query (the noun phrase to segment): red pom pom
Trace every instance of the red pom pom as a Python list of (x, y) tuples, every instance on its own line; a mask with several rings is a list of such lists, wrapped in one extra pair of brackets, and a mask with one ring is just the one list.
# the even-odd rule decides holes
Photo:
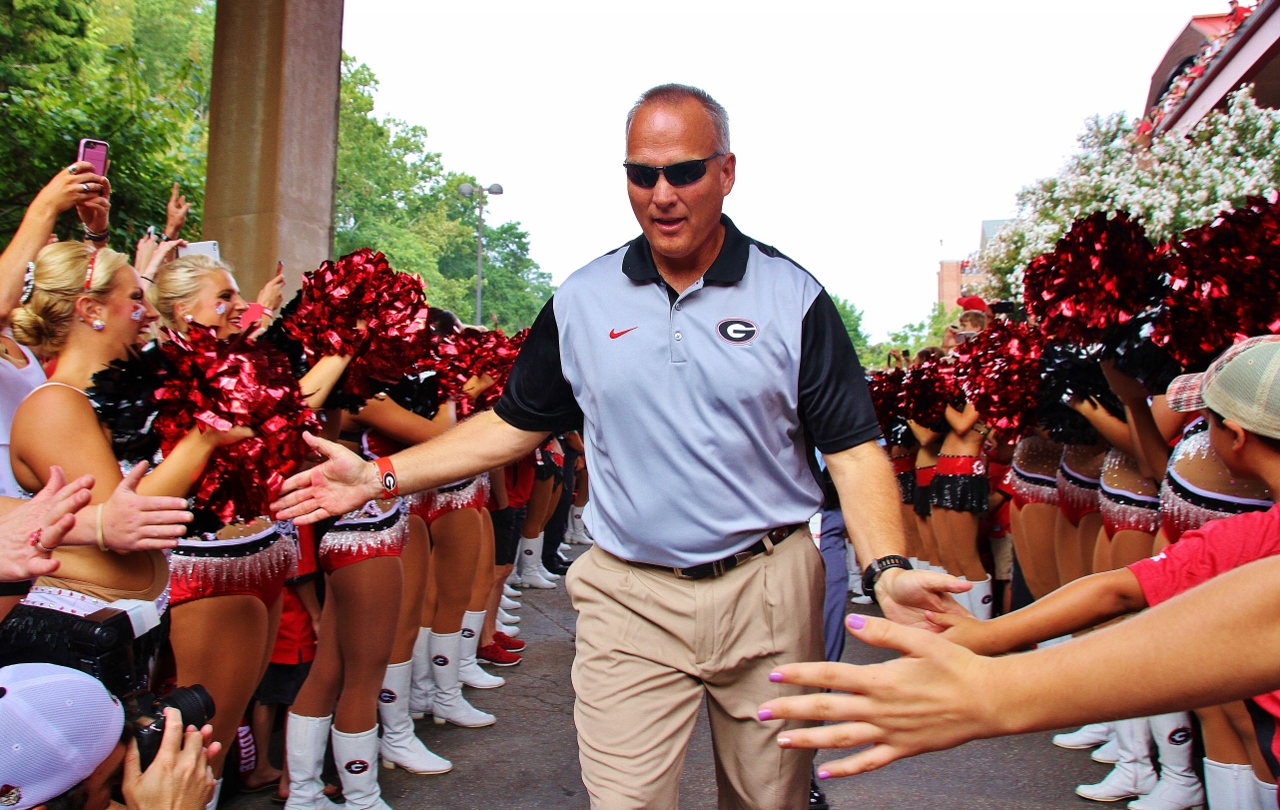
[[(433, 361), (439, 382), (441, 398), (455, 401), (460, 416), (491, 407), (500, 397), (528, 331), (524, 330), (508, 339), (501, 330), (485, 331), (474, 329), (466, 329), (438, 340)], [(473, 399), (470, 393), (475, 385), (466, 385), (474, 379), (488, 386)]]
[(1162, 308), (1151, 337), (1186, 368), (1202, 367), (1232, 344), (1250, 336), (1280, 332), (1280, 206), (1276, 201), (1252, 196), (1238, 209), (1224, 212), (1210, 224), (1184, 232), (1176, 243), (1179, 261), (1168, 266), (1169, 281)]
[(946, 405), (954, 403), (958, 393), (955, 386), (954, 367), (942, 358), (931, 358), (913, 366), (905, 372), (902, 385), (903, 411), (906, 418), (926, 428), (934, 428), (944, 420)]
[(186, 336), (170, 332), (160, 348), (174, 370), (155, 393), (160, 409), (153, 425), (166, 455), (191, 429), (227, 431), (233, 427), (251, 427), (256, 436), (216, 449), (192, 490), (195, 508), (212, 510), (224, 522), (246, 521), (265, 514), (285, 478), (299, 466), (307, 454), (301, 432), (320, 428), (304, 400), (284, 354), (270, 344), (251, 342), (245, 334), (228, 340), (217, 340), (212, 329), (193, 324)]
[(1026, 268), (1024, 298), (1028, 313), (1036, 320), (1045, 336), (1087, 346), (1104, 341), (1106, 329), (1124, 324), (1149, 306), (1159, 289), (1161, 256), (1146, 238), (1144, 228), (1120, 211), (1111, 218), (1100, 212), (1075, 222), (1052, 252), (1036, 258)]
[(974, 405), (984, 422), (997, 429), (1023, 434), (1034, 425), (1037, 406), (1037, 393), (1041, 378), (1041, 339), (1038, 333), (1025, 325), (994, 320), (987, 328), (956, 350), (955, 376), (967, 401)]

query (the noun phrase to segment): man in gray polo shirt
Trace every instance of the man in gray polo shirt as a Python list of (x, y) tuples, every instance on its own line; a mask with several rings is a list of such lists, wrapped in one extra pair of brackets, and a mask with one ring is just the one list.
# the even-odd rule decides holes
[(645, 93), (627, 118), (627, 191), (643, 235), (572, 274), (538, 316), (498, 405), (433, 441), (407, 450), (376, 467), (333, 444), (312, 440), (329, 461), (286, 482), (281, 514), (304, 523), (347, 511), (388, 491), (417, 491), (500, 466), (529, 452), (550, 432), (581, 429), (592, 474), (584, 520), (596, 544), (569, 569), (568, 588), (579, 615), (573, 676), (582, 776), (596, 808), (675, 808), (683, 755), (702, 698), (708, 698), (722, 808), (797, 808), (805, 805), (813, 752), (779, 748), (773, 738), (792, 724), (756, 717), (761, 702), (800, 691), (769, 680), (774, 666), (822, 658), (823, 568), (805, 523), (823, 502), (810, 450), (821, 449), (839, 491), (851, 536), (888, 617), (924, 625), (923, 610), (958, 611), (947, 593), (964, 587), (946, 576), (908, 570), (894, 480), (856, 354), (830, 297), (811, 275), (776, 250), (744, 236), (722, 212), (723, 199), (733, 189), (736, 165), (723, 108), (699, 89), (667, 84)]

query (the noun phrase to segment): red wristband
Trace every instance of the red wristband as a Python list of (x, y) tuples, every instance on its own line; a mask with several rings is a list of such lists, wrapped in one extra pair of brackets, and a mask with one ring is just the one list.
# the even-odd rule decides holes
[(398, 496), (398, 480), (393, 466), (389, 458), (382, 457), (375, 460), (375, 464), (378, 470), (381, 484), (383, 488), (382, 498), (385, 499), (393, 498)]

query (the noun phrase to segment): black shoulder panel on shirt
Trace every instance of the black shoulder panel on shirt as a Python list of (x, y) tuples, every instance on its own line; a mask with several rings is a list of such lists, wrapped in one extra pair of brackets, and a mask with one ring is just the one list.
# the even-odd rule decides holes
[(803, 320), (799, 380), (799, 416), (815, 445), (822, 453), (834, 453), (876, 439), (881, 432), (862, 368), (837, 308), (827, 292), (823, 289), (813, 301)]
[(496, 414), (513, 427), (528, 431), (557, 433), (581, 429), (583, 422), (583, 414), (563, 373), (557, 322), (555, 317), (553, 296), (544, 306), (531, 328), (521, 348), (501, 397), (495, 407)]

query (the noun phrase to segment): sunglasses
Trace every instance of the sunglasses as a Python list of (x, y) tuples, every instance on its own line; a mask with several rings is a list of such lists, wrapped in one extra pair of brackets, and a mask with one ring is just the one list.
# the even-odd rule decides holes
[(707, 170), (706, 163), (725, 154), (718, 152), (704, 159), (697, 159), (659, 167), (627, 162), (623, 164), (630, 182), (642, 188), (649, 189), (656, 187), (660, 173), (664, 175), (670, 185), (678, 187), (685, 186), (696, 182), (705, 176)]

